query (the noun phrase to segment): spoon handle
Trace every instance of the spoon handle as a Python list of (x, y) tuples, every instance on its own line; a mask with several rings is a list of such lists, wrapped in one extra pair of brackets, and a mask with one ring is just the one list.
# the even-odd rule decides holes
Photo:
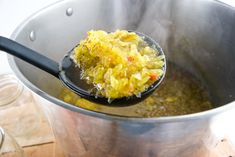
[(56, 62), (47, 57), (42, 55), (37, 52), (22, 45), (10, 39), (0, 36), (0, 50), (4, 51), (9, 54), (13, 55), (43, 70), (49, 73), (58, 78), (59, 72), (59, 64)]

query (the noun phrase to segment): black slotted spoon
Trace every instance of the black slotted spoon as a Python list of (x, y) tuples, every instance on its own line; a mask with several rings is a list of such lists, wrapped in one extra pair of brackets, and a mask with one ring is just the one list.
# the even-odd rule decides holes
[(58, 63), (45, 56), (41, 55), (41, 54), (14, 41), (10, 39), (0, 36), (0, 50), (5, 51), (5, 52), (21, 59), (47, 72), (54, 76), (62, 81), (62, 83), (74, 92), (83, 98), (103, 105), (112, 106), (127, 106), (132, 105), (139, 102), (143, 100), (153, 92), (161, 83), (165, 76), (166, 68), (166, 61), (164, 53), (160, 46), (151, 38), (139, 32), (134, 32), (143, 38), (149, 46), (156, 48), (158, 50), (159, 54), (164, 56), (164, 61), (165, 65), (163, 67), (164, 74), (156, 81), (146, 90), (140, 94), (140, 96), (133, 95), (129, 97), (123, 97), (114, 99), (110, 102), (107, 97), (98, 96), (88, 91), (92, 87), (87, 84), (85, 80), (80, 79), (80, 74), (81, 70), (77, 67), (75, 65), (70, 56), (73, 50), (67, 53), (63, 59), (60, 63)]

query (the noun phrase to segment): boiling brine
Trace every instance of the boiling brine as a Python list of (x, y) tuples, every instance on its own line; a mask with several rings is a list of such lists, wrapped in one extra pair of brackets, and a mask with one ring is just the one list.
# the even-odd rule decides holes
[(209, 98), (209, 94), (207, 90), (202, 86), (198, 80), (194, 78), (194, 76), (189, 73), (184, 71), (175, 65), (169, 64), (167, 71), (166, 76), (160, 87), (155, 90), (153, 94), (140, 103), (131, 106), (125, 107), (111, 107), (99, 105), (89, 101), (81, 98), (72, 92), (68, 89), (64, 87), (61, 91), (59, 98), (68, 103), (90, 110), (117, 115), (135, 117), (153, 117), (166, 116), (181, 115), (199, 112), (211, 109), (213, 106)]

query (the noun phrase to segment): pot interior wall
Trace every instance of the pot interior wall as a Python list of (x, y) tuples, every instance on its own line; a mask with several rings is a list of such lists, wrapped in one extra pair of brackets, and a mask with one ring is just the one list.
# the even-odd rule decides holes
[[(234, 100), (235, 96), (235, 64), (234, 60), (235, 56), (235, 41), (234, 37), (235, 33), (235, 9), (212, 0), (196, 0), (192, 1), (184, 0), (123, 0), (116, 1), (102, 0), (80, 0), (75, 2), (69, 1), (59, 3), (40, 12), (28, 20), (26, 25), (20, 28), (16, 36), (16, 40), (29, 47), (57, 61), (61, 60), (64, 54), (76, 45), (81, 39), (85, 37), (87, 31), (94, 29), (102, 29), (108, 31), (119, 29), (136, 30), (144, 33), (154, 38), (163, 48), (169, 61), (181, 67), (190, 72), (203, 82), (210, 92), (211, 98), (216, 106), (224, 105)], [(15, 59), (18, 67), (25, 77), (37, 87), (43, 91), (53, 96), (57, 96), (62, 86), (57, 79), (42, 71), (18, 59)], [(73, 8), (73, 13), (70, 17), (66, 13), (66, 9)], [(34, 41), (30, 40), (29, 35), (33, 31), (36, 37)]]

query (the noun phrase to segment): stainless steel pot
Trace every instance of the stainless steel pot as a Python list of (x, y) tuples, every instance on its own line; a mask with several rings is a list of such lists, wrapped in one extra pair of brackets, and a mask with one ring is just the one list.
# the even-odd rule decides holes
[(235, 8), (213, 0), (114, 0), (66, 0), (57, 3), (36, 13), (21, 24), (15, 31), (12, 38), (21, 43), (55, 60), (60, 61), (66, 51), (67, 52), (83, 38), (89, 29), (103, 29), (107, 31), (112, 31), (119, 28), (144, 32), (157, 40), (163, 48), (168, 60), (186, 69), (202, 80), (209, 90), (212, 98), (217, 108), (209, 111), (187, 115), (170, 117), (150, 118), (130, 118), (93, 112), (70, 105), (56, 98), (62, 86), (57, 79), (42, 71), (18, 59), (9, 56), (10, 63), (14, 71), (24, 84), (37, 94), (42, 106), (45, 110), (51, 123), (57, 139), (61, 145), (66, 155), (70, 157), (74, 156), (93, 156), (127, 157), (132, 156), (143, 157), (171, 157), (206, 156), (208, 147), (213, 145), (214, 139), (210, 128), (215, 118), (229, 110), (235, 108), (234, 100), (235, 96), (235, 64), (234, 60), (235, 54), (235, 21)]

